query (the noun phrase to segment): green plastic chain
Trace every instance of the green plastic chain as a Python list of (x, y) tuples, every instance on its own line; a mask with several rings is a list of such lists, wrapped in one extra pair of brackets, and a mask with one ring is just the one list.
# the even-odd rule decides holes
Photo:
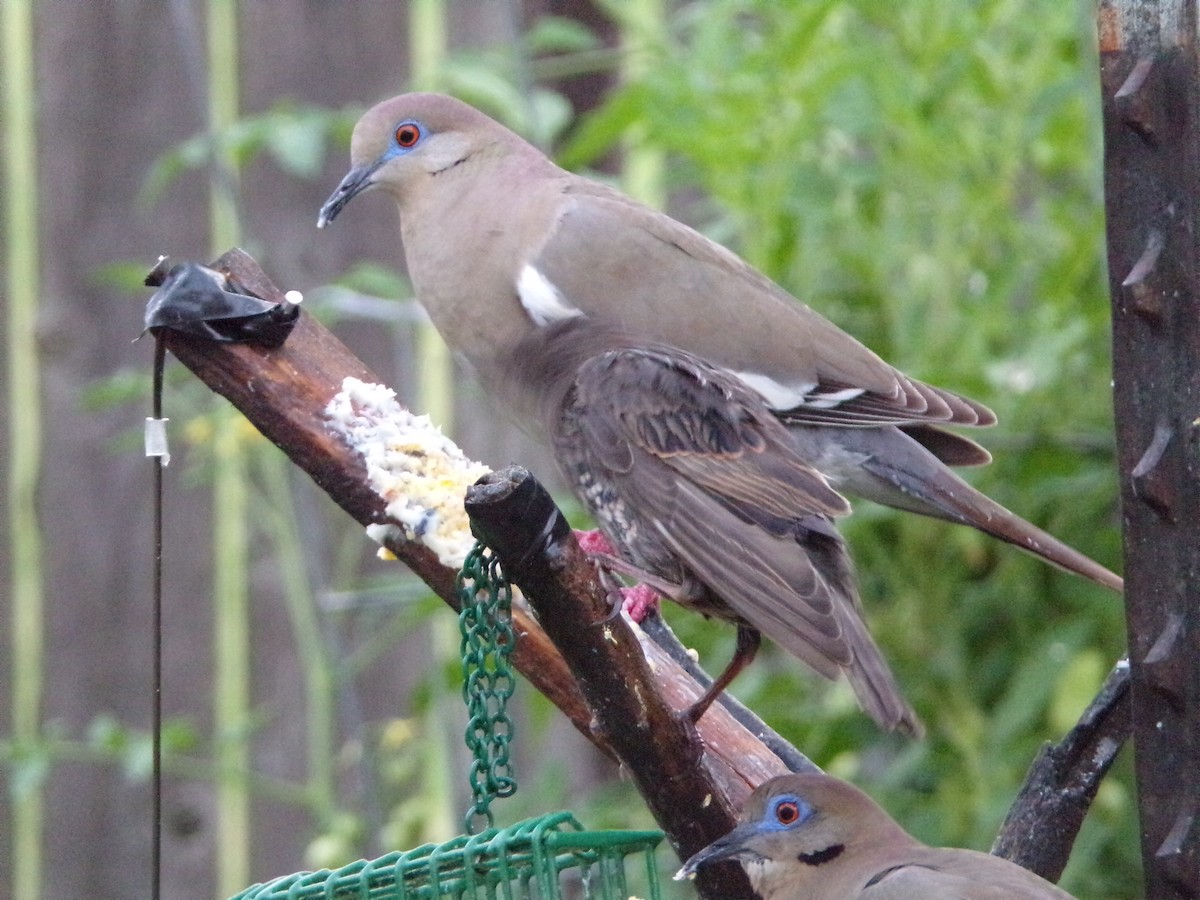
[[(514, 727), (506, 711), (516, 681), (509, 660), (516, 643), (511, 616), (511, 591), (494, 556), (479, 543), (469, 554), (457, 579), (464, 677), (463, 695), (471, 717), (465, 737), (475, 759), (469, 776), (474, 803), (465, 815), (464, 834), (440, 844), (427, 844), (406, 852), (396, 851), (372, 861), (360, 860), (333, 871), (301, 872), (251, 887), (233, 900), (326, 900), (377, 897), (381, 900), (497, 900), (503, 898), (626, 900), (634, 890), (648, 900), (662, 900), (654, 849), (663, 837), (658, 831), (586, 832), (569, 812), (549, 813), (500, 830), (494, 828), (491, 800), (512, 795), (517, 787), (509, 759)], [(627, 860), (640, 860), (627, 872)]]
[(489, 828), (495, 824), (490, 805), (493, 799), (511, 796), (518, 789), (510, 761), (510, 749), (514, 728), (507, 712), (507, 704), (514, 691), (515, 680), (509, 659), (515, 643), (511, 614), (511, 590), (494, 555), (478, 541), (467, 557), (457, 579), (457, 592), (461, 603), (460, 624), (463, 667), (463, 696), (468, 708), (469, 720), (465, 734), (466, 742), (474, 757), (469, 777), (474, 802), (463, 820), (466, 833), (473, 834), (481, 818)]

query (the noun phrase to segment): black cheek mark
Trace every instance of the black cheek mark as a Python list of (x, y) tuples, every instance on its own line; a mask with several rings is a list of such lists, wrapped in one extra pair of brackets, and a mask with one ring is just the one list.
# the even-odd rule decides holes
[(431, 174), (435, 177), (444, 173), (456, 167), (465, 162), (468, 157), (465, 156), (458, 159), (446, 166), (433, 172)]
[(814, 866), (820, 865), (835, 859), (843, 853), (845, 848), (843, 844), (834, 844), (824, 849), (810, 853), (801, 853), (797, 855), (798, 861), (807, 865)]

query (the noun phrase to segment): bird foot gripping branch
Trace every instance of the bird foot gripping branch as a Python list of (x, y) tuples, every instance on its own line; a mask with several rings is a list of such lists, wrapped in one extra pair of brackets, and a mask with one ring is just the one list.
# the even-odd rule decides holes
[[(614, 613), (625, 613), (635, 624), (641, 624), (646, 617), (658, 611), (660, 593), (655, 587), (643, 581), (630, 586), (622, 586), (618, 589), (621, 596), (621, 604), (615, 605)], [(602, 568), (610, 568), (626, 574), (635, 574), (626, 567), (622, 567), (615, 548), (600, 530), (576, 531), (576, 538), (581, 548), (592, 557)], [(645, 574), (637, 572), (635, 577)]]

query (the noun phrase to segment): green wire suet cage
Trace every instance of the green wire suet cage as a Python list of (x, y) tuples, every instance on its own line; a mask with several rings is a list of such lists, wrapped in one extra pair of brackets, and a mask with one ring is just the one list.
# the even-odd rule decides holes
[(489, 829), (475, 836), (462, 835), (442, 844), (430, 844), (405, 852), (393, 852), (372, 861), (361, 860), (339, 869), (291, 875), (251, 889), (237, 896), (241, 900), (300, 900), (304, 898), (421, 898), (538, 898), (544, 900), (566, 896), (616, 900), (626, 900), (630, 896), (626, 871), (627, 857), (642, 855), (648, 898), (659, 899), (654, 851), (662, 836), (660, 832), (586, 832), (569, 813), (561, 812), (530, 819), (504, 829)]
[[(506, 709), (515, 682), (509, 661), (514, 639), (511, 623), (511, 594), (495, 559), (478, 543), (466, 560), (458, 580), (465, 698), (470, 716), (465, 739), (475, 757), (469, 779), (475, 800), (464, 821), (467, 833), (449, 841), (390, 853), (371, 861), (360, 860), (338, 869), (298, 873), (253, 886), (232, 900), (399, 900), (435, 898), (487, 898), (552, 900), (562, 897), (628, 900), (632, 884), (650, 900), (661, 900), (655, 853), (663, 835), (657, 831), (588, 831), (568, 812), (545, 814), (502, 829), (494, 827), (490, 802), (516, 792), (516, 783), (509, 766), (509, 748), (513, 733)], [(483, 820), (489, 827), (472, 835), (472, 824)]]

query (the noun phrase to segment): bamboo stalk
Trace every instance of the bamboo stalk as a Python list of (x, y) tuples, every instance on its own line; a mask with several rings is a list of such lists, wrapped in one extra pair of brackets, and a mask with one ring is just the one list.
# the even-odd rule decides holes
[[(242, 417), (231, 411), (215, 410), (213, 493), (214, 695), (213, 706), (217, 779), (216, 867), (218, 893), (224, 897), (238, 892), (249, 882), (251, 837), (250, 816), (250, 750), (248, 741), (250, 661), (248, 597), (249, 557), (246, 516), (248, 508), (244, 448), (239, 435)], [(239, 107), (237, 21), (237, 0), (209, 0), (207, 7), (207, 68), (209, 133), (215, 136), (223, 133), (236, 119)], [(210, 201), (210, 238), (215, 248), (238, 244), (240, 231), (236, 199), (236, 170), (219, 145), (214, 147)]]
[[(6, 260), (9, 439), (7, 473), (7, 507), (12, 570), (10, 578), (11, 610), (12, 734), (15, 745), (32, 750), (40, 740), (40, 720), (43, 689), (44, 635), (44, 597), (42, 537), (37, 511), (37, 491), (41, 473), (41, 397), (36, 322), (39, 299), (39, 260), (33, 4), (28, 0), (5, 0), (3, 22), (4, 139)], [(12, 794), (12, 889), (15, 900), (37, 900), (42, 894), (44, 802), (40, 782)]]
[(248, 604), (247, 513), (245, 460), (240, 434), (241, 416), (219, 413), (213, 448), (215, 465), (213, 484), (214, 702), (215, 757), (218, 774), (216, 785), (218, 825), (216, 831), (219, 894), (226, 896), (239, 892), (248, 883), (250, 838), (248, 721), (250, 668), (249, 663)]
[[(454, 795), (451, 767), (456, 760), (464, 760), (462, 737), (463, 718), (448, 718), (442, 711), (459, 707), (457, 699), (436, 673), (430, 685), (434, 698), (427, 706), (423, 726), (430, 750), (426, 755), (424, 786), (427, 813), (424, 837), (430, 840), (444, 840), (459, 832), (458, 820), (451, 807)], [(445, 342), (430, 322), (424, 320), (416, 326), (414, 335), (417, 408), (424, 410), (447, 434), (453, 435), (455, 415), (453, 361)], [(410, 7), (409, 34), (410, 83), (415, 90), (432, 90), (438, 87), (447, 51), (447, 26), (444, 0), (414, 0)], [(442, 664), (459, 657), (459, 635), (455, 623), (451, 619), (437, 618), (428, 623), (434, 655), (439, 662), (433, 672), (441, 673)]]
[[(661, 35), (666, 26), (665, 0), (634, 0), (623, 7), (620, 22), (620, 40), (624, 52), (621, 57), (621, 76), (624, 81), (637, 81), (653, 63), (648, 52), (648, 46)], [(663, 209), (667, 201), (665, 186), (665, 157), (661, 150), (643, 145), (644, 128), (637, 124), (623, 142), (624, 149), (621, 180), (624, 190), (632, 196), (655, 208)]]
[[(430, 323), (425, 322), (418, 326), (416, 333), (416, 364), (418, 407), (426, 411), (433, 421), (449, 434), (453, 434), (454, 400), (452, 359), (444, 342)], [(446, 55), (446, 28), (444, 4), (441, 0), (414, 0), (411, 6), (409, 29), (410, 80), (414, 90), (432, 90), (437, 86)]]
[(334, 758), (336, 736), (334, 702), (335, 678), (328, 644), (324, 638), (298, 532), (290, 485), (287, 476), (287, 461), (282, 455), (273, 452), (263, 458), (260, 468), (269, 496), (266, 506), (269, 532), (275, 544), (285, 602), (289, 612), (305, 686), (305, 708), (309, 803), (321, 828), (328, 827), (336, 806)]

